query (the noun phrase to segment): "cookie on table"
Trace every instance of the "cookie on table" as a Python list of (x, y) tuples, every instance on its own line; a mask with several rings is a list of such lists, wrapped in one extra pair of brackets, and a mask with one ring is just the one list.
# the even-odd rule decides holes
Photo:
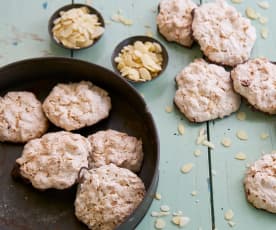
[(210, 64), (202, 59), (196, 59), (186, 67), (177, 75), (176, 80), (178, 87), (174, 99), (176, 105), (183, 114), (192, 122), (201, 122), (224, 117), (238, 110), (241, 102), (239, 95), (234, 92), (230, 75), (223, 67), (214, 64)]
[(276, 65), (271, 63), (267, 58), (256, 58), (239, 65), (231, 71), (231, 77), (233, 81), (235, 91), (247, 99), (249, 103), (257, 109), (264, 112), (271, 114), (276, 114), (276, 69)]
[(19, 175), (23, 178), (28, 180), (37, 189), (43, 190), (51, 188), (58, 189), (65, 189), (70, 187), (75, 184), (78, 177), (79, 170), (83, 167), (88, 167), (88, 158), (91, 151), (91, 146), (88, 140), (81, 135), (63, 131), (49, 133), (44, 135), (40, 138), (29, 141), (24, 147), (22, 154), (23, 155), (16, 160)]
[(192, 11), (198, 6), (191, 0), (162, 0), (159, 5), (159, 12), (157, 16), (157, 26), (160, 33), (169, 41), (176, 42), (186, 47), (191, 47), (193, 43), (192, 32), (191, 25), (192, 27)]
[(111, 108), (111, 100), (106, 91), (96, 86), (90, 82), (86, 81), (82, 81), (78, 83), (59, 84), (54, 87), (43, 103), (43, 109), (46, 115), (51, 122), (57, 126), (62, 128), (68, 131), (76, 130), (84, 127), (92, 125), (107, 117)]
[(33, 93), (24, 91), (16, 92), (8, 92), (4, 97), (0, 97), (0, 141), (4, 142), (4, 141), (20, 143), (23, 143), (35, 138), (39, 137), (44, 134), (47, 130), (48, 126), (48, 121), (43, 112), (41, 103), (40, 102)]
[(276, 192), (275, 188), (276, 184), (276, 154), (274, 153), (272, 154), (267, 154), (263, 156), (258, 160), (251, 165), (247, 170), (246, 175), (244, 181), (245, 190), (248, 201), (253, 204), (256, 208), (265, 210), (276, 214)]
[(215, 2), (207, 3), (203, 4), (194, 10), (194, 16), (192, 25), (193, 35), (196, 41), (199, 43), (200, 47), (204, 54), (211, 61), (221, 65), (234, 66), (244, 62), (249, 59), (251, 51), (254, 45), (256, 38), (256, 30), (251, 24), (250, 20), (241, 16), (241, 14), (233, 7), (229, 5), (223, 0), (218, 0)]
[(88, 140), (90, 141), (92, 147), (90, 167), (98, 167), (112, 163), (120, 167), (126, 168), (134, 172), (138, 172), (141, 166), (143, 158), (143, 154), (142, 141), (136, 138), (125, 133), (110, 129), (105, 131), (100, 131), (92, 135), (88, 136)]
[(124, 168), (120, 168), (113, 164), (109, 164), (98, 168), (91, 169), (88, 171), (83, 169), (81, 172), (82, 177), (81, 182), (78, 187), (75, 203), (75, 214), (78, 219), (88, 226), (89, 229), (98, 230), (113, 230), (119, 225), (133, 212), (143, 199), (145, 194), (145, 188), (141, 179), (135, 174), (129, 170)]

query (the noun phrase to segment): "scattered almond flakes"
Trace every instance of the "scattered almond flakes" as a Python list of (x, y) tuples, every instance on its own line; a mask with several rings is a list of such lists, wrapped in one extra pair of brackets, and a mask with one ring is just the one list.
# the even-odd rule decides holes
[(155, 224), (155, 228), (158, 229), (164, 229), (166, 225), (166, 223), (163, 219), (159, 218), (157, 220), (156, 218)]
[(161, 200), (162, 197), (160, 193), (155, 193), (154, 199), (155, 198), (157, 200)]
[(244, 121), (246, 118), (246, 113), (241, 111), (236, 114), (236, 118), (241, 121)]
[(233, 219), (234, 215), (234, 212), (230, 209), (228, 210), (224, 213), (224, 216), (225, 220), (229, 221)]
[(151, 216), (154, 217), (161, 217), (170, 215), (170, 212), (166, 212), (160, 211), (162, 212), (153, 211), (152, 213), (151, 211)]
[(247, 17), (254, 20), (258, 18), (258, 16), (256, 12), (253, 8), (249, 7), (247, 7), (245, 12)]
[(228, 138), (223, 138), (221, 142), (221, 144), (225, 147), (230, 147), (232, 143), (232, 141)]
[(185, 128), (183, 124), (179, 124), (178, 127), (178, 133), (181, 135), (183, 135), (185, 131)]
[(162, 205), (160, 208), (161, 211), (165, 212), (169, 212), (170, 208), (168, 205)]
[(195, 190), (191, 192), (192, 197), (193, 196), (196, 196), (198, 194), (197, 191), (196, 192)]
[(263, 8), (264, 9), (268, 9), (270, 6), (269, 2), (265, 1), (261, 1), (263, 2), (259, 2), (257, 3), (259, 7)]
[(214, 149), (215, 148), (214, 144), (207, 140), (204, 140), (202, 144), (212, 149)]
[(260, 136), (261, 139), (264, 140), (268, 138), (269, 136), (269, 134), (267, 133), (261, 133)]
[(197, 149), (198, 150), (195, 150), (193, 154), (194, 154), (194, 156), (198, 157), (202, 154), (201, 150)]
[(239, 130), (238, 132), (237, 130), (236, 136), (241, 140), (248, 140), (248, 134), (244, 131), (243, 130)]
[(231, 227), (234, 227), (236, 225), (235, 222), (231, 221), (228, 221), (228, 225)]
[(129, 26), (133, 24), (133, 21), (124, 17), (125, 16), (121, 15), (121, 11), (117, 11), (119, 12), (117, 14), (113, 14), (111, 17), (111, 20), (115, 22), (121, 23), (125, 25), (128, 25)]
[(268, 18), (263, 16), (260, 16), (259, 18), (259, 22), (262, 24), (266, 24), (268, 22)]
[(242, 2), (244, 0), (232, 0), (233, 3), (238, 4)]
[(171, 106), (167, 106), (166, 105), (165, 110), (167, 113), (171, 113), (173, 111), (173, 107)]
[(205, 128), (201, 128), (199, 131), (199, 134), (197, 138), (196, 142), (198, 145), (203, 143), (202, 142), (206, 139), (207, 139), (207, 135), (204, 133), (206, 132)]
[(159, 217), (159, 212), (153, 211), (151, 213), (152, 218), (153, 217)]
[(182, 173), (189, 173), (192, 169), (194, 167), (193, 163), (188, 163), (184, 165), (183, 165), (181, 169)]
[(172, 223), (175, 223), (173, 224), (180, 226), (178, 227), (183, 227), (187, 225), (190, 221), (190, 218), (188, 217), (180, 216), (176, 216), (172, 218)]
[(245, 160), (246, 159), (246, 155), (247, 154), (240, 152), (235, 155), (235, 159), (240, 160)]
[(264, 40), (265, 39), (268, 37), (268, 29), (266, 28), (262, 28), (260, 34), (261, 32), (261, 36)]

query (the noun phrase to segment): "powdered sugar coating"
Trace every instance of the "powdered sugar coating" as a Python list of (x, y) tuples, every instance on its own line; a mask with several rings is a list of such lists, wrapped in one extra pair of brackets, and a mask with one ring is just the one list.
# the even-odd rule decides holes
[(276, 114), (276, 65), (271, 63), (267, 58), (255, 58), (243, 64), (239, 65), (231, 71), (231, 76), (233, 80), (234, 86), (235, 91), (245, 97), (251, 105), (252, 105), (257, 109), (270, 114)]
[(75, 130), (79, 129), (83, 127), (92, 125), (103, 119), (107, 117), (111, 108), (111, 100), (106, 91), (94, 85), (90, 82), (86, 81), (82, 81), (78, 83), (62, 84), (56, 85), (48, 96), (45, 100), (43, 104), (43, 109), (46, 115), (52, 123), (53, 122), (56, 126), (63, 128), (68, 131)]
[(192, 27), (192, 12), (197, 6), (193, 1), (189, 0), (162, 0), (159, 5), (159, 12), (157, 18), (157, 25), (160, 33), (169, 41), (173, 41), (178, 43), (184, 46), (189, 47), (191, 46), (193, 42), (191, 25)]
[(0, 141), (21, 142), (26, 142), (32, 139), (39, 137), (46, 132), (48, 127), (48, 123), (47, 119), (44, 114), (42, 108), (40, 101), (38, 101), (33, 93), (24, 91), (19, 92), (8, 92), (4, 97), (0, 97)]
[(145, 188), (143, 183), (139, 177), (128, 169), (120, 168), (113, 164), (109, 164), (98, 168), (91, 169), (88, 171), (82, 169), (83, 182), (79, 184), (79, 185), (75, 202), (75, 214), (79, 220), (86, 224), (90, 229), (97, 230), (113, 230), (127, 218), (131, 214), (144, 198), (145, 192)]
[(80, 168), (83, 167), (88, 167), (88, 157), (91, 151), (91, 146), (88, 140), (84, 137), (78, 134), (74, 134), (69, 132), (61, 131), (46, 134), (40, 138), (29, 141), (24, 147), (21, 157), (16, 160), (16, 163), (19, 164), (21, 176), (29, 180), (35, 188), (44, 190), (45, 189), (53, 188), (58, 189), (65, 189), (71, 186), (76, 182)]
[(110, 129), (105, 131), (100, 131), (88, 137), (92, 147), (91, 159), (90, 164), (91, 167), (99, 167), (108, 164), (112, 163), (120, 167), (126, 168), (135, 172), (139, 172), (142, 162), (143, 158), (143, 154), (142, 141), (136, 138), (125, 133)]
[(248, 201), (253, 204), (256, 208), (263, 209), (276, 214), (276, 155), (275, 153), (273, 154), (267, 154), (262, 157), (251, 165), (248, 169), (244, 180), (244, 184), (247, 197)]
[(205, 55), (213, 62), (225, 65), (234, 66), (248, 60), (256, 39), (256, 30), (251, 24), (249, 19), (242, 17), (240, 13), (233, 7), (229, 5), (223, 0), (218, 0), (215, 2), (207, 3), (203, 4), (194, 11), (194, 17), (192, 25), (193, 35), (198, 42)]
[(240, 96), (234, 92), (230, 75), (223, 67), (214, 64), (210, 64), (202, 59), (196, 59), (179, 73), (176, 78), (176, 81), (179, 88), (176, 92), (174, 99), (175, 103), (182, 113), (192, 122), (201, 122), (218, 118), (222, 118), (238, 110), (240, 103)]

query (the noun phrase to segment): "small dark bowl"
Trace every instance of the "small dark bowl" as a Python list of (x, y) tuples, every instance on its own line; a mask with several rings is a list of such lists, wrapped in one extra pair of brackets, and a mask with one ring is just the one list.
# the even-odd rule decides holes
[[(162, 43), (155, 39), (147, 36), (132, 36), (134, 37), (130, 37), (122, 41), (118, 44), (114, 50), (112, 55), (111, 58), (112, 65), (116, 73), (117, 73), (123, 78), (132, 83), (143, 83), (151, 81), (159, 77), (165, 70), (167, 66), (169, 58), (168, 53), (166, 49)], [(161, 46), (162, 50), (163, 63), (162, 64), (162, 70), (158, 73), (159, 74), (150, 80), (144, 81), (136, 81), (129, 79), (126, 77), (121, 76), (121, 74), (117, 67), (117, 62), (116, 64), (115, 59), (119, 54), (124, 47), (128, 45), (133, 45), (136, 41), (149, 42), (155, 42), (159, 44)]]
[(101, 36), (94, 40), (94, 42), (90, 45), (85, 47), (79, 48), (70, 48), (65, 46), (60, 42), (59, 42), (55, 39), (53, 35), (52, 29), (54, 26), (54, 20), (60, 17), (60, 12), (63, 11), (67, 11), (74, 8), (78, 8), (85, 7), (89, 9), (90, 14), (94, 14), (97, 15), (98, 19), (101, 24), (102, 27), (105, 28), (105, 24), (104, 19), (100, 12), (98, 11), (94, 8), (88, 5), (84, 4), (70, 4), (62, 7), (55, 11), (51, 17), (50, 17), (48, 25), (48, 31), (51, 38), (54, 43), (63, 48), (69, 49), (72, 50), (80, 50), (88, 48), (94, 45), (103, 35), (103, 33)]

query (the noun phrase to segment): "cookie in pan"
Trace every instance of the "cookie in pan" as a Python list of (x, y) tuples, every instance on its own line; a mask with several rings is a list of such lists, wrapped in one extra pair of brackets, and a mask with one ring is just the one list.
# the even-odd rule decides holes
[(47, 130), (48, 126), (48, 121), (43, 112), (41, 103), (40, 102), (33, 93), (25, 91), (16, 91), (14, 92), (8, 92), (4, 97), (0, 97), (0, 141), (6, 141), (10, 142), (23, 143), (35, 138), (37, 138), (44, 134)]
[(218, 0), (217, 1), (203, 4), (194, 10), (194, 16), (192, 25), (193, 35), (196, 41), (199, 43), (200, 47), (204, 54), (211, 61), (215, 63), (230, 66), (234, 66), (244, 62), (249, 59), (251, 51), (254, 45), (256, 38), (256, 31), (249, 19), (242, 17), (240, 13), (233, 7), (227, 4), (226, 1)]
[(143, 152), (142, 141), (136, 138), (125, 133), (110, 129), (105, 131), (99, 131), (92, 135), (88, 136), (88, 140), (90, 141), (92, 147), (90, 167), (99, 167), (108, 164), (112, 163), (120, 167), (126, 168), (134, 172), (138, 172), (141, 166), (143, 158)]
[(276, 214), (276, 189), (275, 191), (276, 183), (276, 153), (268, 154), (263, 156), (258, 160), (253, 163), (247, 170), (244, 180), (244, 185), (247, 198), (248, 202), (253, 203), (251, 204), (257, 208), (262, 209)]
[(175, 94), (174, 101), (179, 110), (192, 122), (201, 122), (224, 117), (238, 110), (241, 102), (240, 97), (237, 93), (234, 92), (230, 75), (224, 68), (215, 64), (210, 64), (202, 59), (196, 59), (181, 71), (176, 77), (176, 81), (178, 88)]
[(88, 226), (89, 229), (98, 230), (113, 230), (119, 225), (131, 214), (144, 198), (145, 192), (145, 188), (141, 179), (135, 174), (129, 170), (124, 168), (120, 168), (113, 164), (109, 164), (96, 168), (88, 170), (81, 170), (81, 181), (78, 187), (75, 203), (75, 214), (78, 219)]
[(248, 102), (257, 109), (264, 112), (271, 114), (276, 114), (276, 65), (272, 63), (266, 58), (257, 58), (249, 60), (248, 62), (239, 65), (231, 71), (231, 77), (233, 81), (235, 91), (247, 99)]
[(54, 87), (43, 103), (43, 109), (46, 115), (51, 122), (57, 126), (62, 128), (68, 131), (76, 130), (84, 127), (92, 125), (107, 117), (111, 108), (111, 100), (107, 92), (99, 87), (96, 86), (90, 82), (86, 81), (82, 81), (78, 83), (59, 84)]
[(81, 135), (63, 131), (48, 133), (39, 138), (31, 140), (25, 145), (21, 156), (16, 161), (19, 175), (31, 183), (37, 189), (43, 190), (51, 188), (58, 189), (65, 189), (70, 187), (76, 183), (79, 171), (83, 167), (88, 167), (88, 158), (91, 151), (91, 146), (88, 140)]
[(192, 32), (191, 28), (192, 22), (192, 12), (197, 6), (193, 1), (189, 0), (162, 0), (159, 4), (159, 11), (157, 17), (157, 26), (160, 33), (169, 41), (178, 43), (186, 47), (191, 47), (193, 43)]

